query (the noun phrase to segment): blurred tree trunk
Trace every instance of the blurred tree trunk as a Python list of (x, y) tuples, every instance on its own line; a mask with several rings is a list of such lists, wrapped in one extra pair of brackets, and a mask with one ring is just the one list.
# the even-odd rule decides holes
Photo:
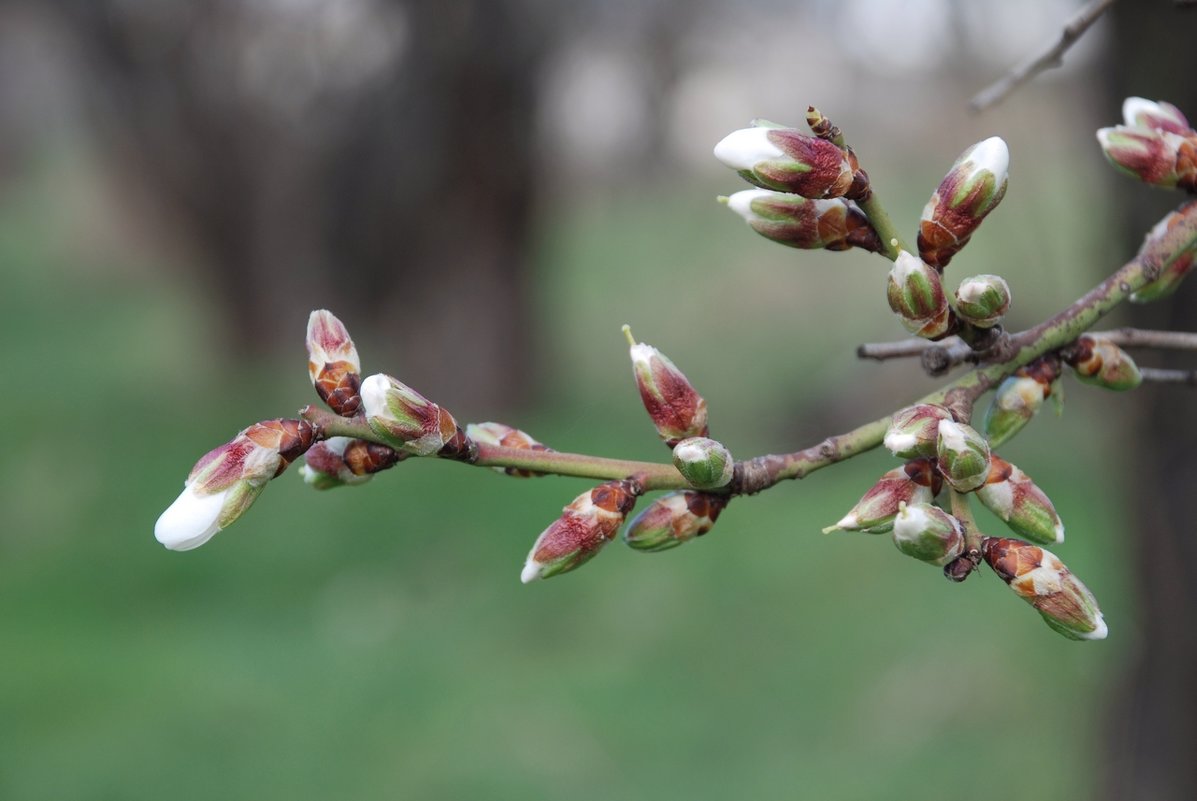
[[(1138, 445), (1131, 450), (1136, 486), (1129, 488), (1136, 530), (1126, 532), (1134, 565), (1139, 618), (1135, 635), (1138, 648), (1111, 708), (1108, 724), (1108, 779), (1103, 785), (1106, 799), (1121, 801), (1189, 801), (1197, 796), (1197, 608), (1197, 582), (1192, 578), (1197, 559), (1197, 532), (1190, 494), (1197, 485), (1197, 398), (1189, 387), (1149, 386), (1141, 389), (1140, 414), (1133, 433)], [(1118, 3), (1113, 8), (1112, 47), (1107, 84), (1110, 121), (1115, 120), (1123, 97), (1136, 95), (1178, 104), (1191, 120), (1197, 120), (1197, 83), (1194, 78), (1197, 9), (1180, 9), (1170, 2)], [(1130, 186), (1122, 178), (1112, 189), (1116, 217), (1125, 232), (1125, 256), (1133, 255), (1149, 226), (1185, 199), (1179, 194)], [(1133, 309), (1132, 323), (1144, 328), (1197, 329), (1197, 279), (1190, 278), (1171, 299)], [(1193, 359), (1152, 353), (1143, 360), (1153, 365), (1194, 367)]]
[(183, 242), (226, 312), (228, 346), (240, 352), (295, 345), (310, 307), (326, 306), (339, 312), (352, 330), (387, 338), (397, 353), (376, 353), (369, 365), (401, 371), (407, 381), (443, 397), (484, 396), (488, 409), (517, 402), (529, 374), (526, 257), (535, 187), (535, 86), (550, 27), (547, 14), (528, 8), (532, 0), (383, 0), (294, 6), (206, 0), (183, 4), (105, 0), (60, 0), (49, 5), (74, 35), (87, 76), (93, 115), (119, 178), (132, 182), (149, 224)]

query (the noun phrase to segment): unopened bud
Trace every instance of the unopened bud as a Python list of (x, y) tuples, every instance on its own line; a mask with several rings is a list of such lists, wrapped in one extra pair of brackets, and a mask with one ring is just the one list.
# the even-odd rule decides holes
[(1011, 297), (1008, 283), (998, 275), (980, 275), (964, 279), (956, 292), (956, 311), (961, 318), (979, 328), (991, 328), (1002, 318), (1009, 309)]
[(1054, 356), (1045, 356), (1017, 370), (999, 385), (984, 418), (983, 429), (991, 447), (997, 447), (1008, 441), (1022, 429), (1042, 407), (1045, 399), (1052, 396), (1061, 369), (1059, 359)]
[(929, 504), (942, 487), (941, 480), (930, 459), (916, 459), (886, 473), (877, 482), (837, 524), (823, 529), (824, 534), (839, 530), (878, 534), (890, 531), (894, 520), (902, 504)]
[(550, 577), (576, 568), (596, 555), (601, 548), (614, 537), (627, 514), (634, 506), (639, 490), (629, 481), (611, 481), (600, 485), (584, 493), (563, 509), (562, 515), (540, 534), (528, 556), (520, 578), (523, 583)]
[[(475, 442), (511, 448), (548, 452), (553, 451), (523, 431), (502, 423), (493, 422), (469, 423), (466, 428), (466, 436)], [(494, 467), (496, 471), (515, 477), (526, 477), (543, 476), (543, 473), (512, 467)]]
[(344, 325), (328, 310), (316, 310), (311, 313), (308, 323), (306, 341), (309, 356), (308, 367), (310, 377), (319, 396), (337, 414), (348, 417), (354, 416), (360, 408), (360, 361), (355, 346)]
[(904, 554), (940, 567), (952, 562), (963, 553), (965, 545), (964, 530), (957, 519), (938, 507), (925, 503), (910, 505), (903, 503), (893, 523), (892, 537), (896, 547)]
[(1184, 115), (1175, 105), (1162, 101), (1152, 101), (1137, 97), (1129, 97), (1124, 100), (1122, 109), (1125, 126), (1138, 127), (1186, 135), (1192, 134), (1193, 130)]
[(713, 489), (725, 486), (731, 481), (734, 469), (734, 461), (730, 452), (724, 445), (712, 439), (701, 437), (694, 437), (683, 440), (674, 447), (672, 452), (674, 465), (686, 480), (696, 489)]
[(1117, 126), (1098, 130), (1097, 135), (1101, 147), (1108, 160), (1120, 170), (1150, 185), (1165, 188), (1178, 188), (1191, 192), (1197, 192), (1197, 133), (1179, 134), (1164, 130), (1156, 130), (1138, 127)]
[(739, 191), (725, 199), (729, 208), (737, 213), (759, 234), (778, 243), (801, 249), (845, 250), (854, 246), (873, 252), (880, 252), (883, 248), (880, 239), (864, 214), (851, 202), (843, 199), (811, 200), (797, 195), (761, 189)]
[(697, 392), (683, 373), (657, 349), (647, 344), (635, 342), (629, 327), (625, 325), (623, 331), (629, 343), (634, 376), (644, 405), (660, 437), (671, 447), (682, 440), (691, 437), (705, 437), (708, 433), (706, 402)]
[(269, 480), (282, 473), (289, 463), (308, 450), (315, 440), (316, 429), (304, 420), (271, 420), (255, 424), (239, 433), (233, 440), (211, 451), (200, 459), (192, 469), (178, 498), (160, 516), (155, 526), (155, 538), (169, 549), (183, 551), (198, 547), (239, 518), (260, 494)]
[(966, 149), (951, 168), (923, 210), (917, 241), (920, 255), (926, 263), (942, 270), (959, 250), (964, 247), (985, 216), (995, 208), (1004, 196), (1008, 180), (1009, 152), (1006, 144), (1000, 137), (991, 137)]
[(824, 139), (803, 134), (793, 128), (754, 127), (733, 131), (715, 146), (714, 154), (717, 159), (735, 170), (748, 181), (763, 188), (787, 192), (813, 199), (855, 196), (853, 182), (859, 167), (851, 153)]
[(890, 272), (887, 287), (887, 297), (890, 307), (899, 318), (905, 329), (912, 334), (929, 339), (935, 339), (943, 336), (952, 328), (951, 310), (943, 290), (940, 275), (937, 270), (906, 251), (900, 251)]
[(905, 408), (894, 414), (884, 437), (884, 445), (897, 457), (907, 459), (922, 457), (934, 457), (937, 453), (937, 435), (939, 423), (944, 420), (952, 420), (952, 413), (946, 408), (937, 404), (922, 404)]
[(1132, 390), (1142, 383), (1142, 375), (1132, 358), (1120, 347), (1107, 339), (1085, 335), (1077, 340), (1066, 360), (1068, 364), (1074, 368), (1078, 381), (1117, 391)]
[(669, 493), (659, 498), (635, 517), (629, 524), (624, 535), (625, 542), (631, 547), (641, 551), (654, 552), (670, 549), (709, 532), (728, 501), (727, 497), (698, 492), (683, 491)]
[(370, 474), (358, 475), (352, 472), (344, 460), (345, 449), (354, 439), (347, 437), (333, 437), (317, 443), (310, 448), (305, 455), (305, 463), (298, 469), (304, 482), (315, 489), (322, 490), (363, 483), (372, 478)]
[(1008, 584), (1015, 593), (1032, 605), (1051, 628), (1070, 639), (1081, 640), (1105, 639), (1109, 631), (1094, 596), (1068, 569), (1054, 554), (1042, 548), (1016, 539), (986, 538), (983, 543), (982, 552), (984, 559), (999, 577)]
[(448, 456), (457, 456), (467, 450), (468, 441), (450, 413), (393, 377), (383, 374), (374, 374), (363, 381), (361, 390), (364, 412), (371, 429), (390, 446), (417, 456), (427, 456), (439, 453)]
[(1153, 227), (1136, 257), (1145, 269), (1159, 270), (1158, 276), (1131, 294), (1130, 301), (1139, 303), (1154, 301), (1172, 295), (1179, 287), (1183, 279), (1197, 264), (1197, 201), (1193, 201), (1168, 215)]
[(977, 489), (985, 482), (990, 468), (990, 451), (985, 439), (976, 431), (967, 425), (950, 421), (942, 421), (938, 429), (938, 456), (937, 467), (949, 485), (959, 492), (967, 492)]
[(1050, 499), (1031, 479), (1016, 466), (992, 454), (990, 470), (986, 483), (978, 489), (976, 494), (983, 504), (1017, 534), (1041, 545), (1060, 543), (1064, 541), (1064, 527)]

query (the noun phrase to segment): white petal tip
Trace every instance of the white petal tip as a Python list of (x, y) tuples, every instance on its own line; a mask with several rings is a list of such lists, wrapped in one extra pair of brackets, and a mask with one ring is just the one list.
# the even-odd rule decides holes
[(1098, 615), (1097, 622), (1095, 629), (1091, 632), (1080, 634), (1080, 637), (1085, 640), (1102, 640), (1107, 638), (1108, 634), (1108, 628), (1103, 616)]
[(784, 152), (768, 139), (769, 128), (756, 127), (737, 130), (724, 137), (715, 147), (713, 153), (716, 158), (727, 166), (737, 170), (750, 170), (758, 163), (783, 157)]
[(521, 573), (520, 578), (522, 584), (527, 584), (541, 579), (541, 565), (530, 558), (526, 563)]
[(778, 193), (762, 189), (751, 189), (737, 192), (726, 199), (728, 207), (742, 217), (745, 221), (750, 223), (761, 218), (752, 208), (752, 203), (759, 199), (766, 199)]
[(159, 516), (154, 529), (155, 539), (169, 550), (184, 551), (194, 549), (205, 543), (220, 530), (219, 519), (225, 499), (226, 493), (218, 493), (201, 495), (187, 489)]

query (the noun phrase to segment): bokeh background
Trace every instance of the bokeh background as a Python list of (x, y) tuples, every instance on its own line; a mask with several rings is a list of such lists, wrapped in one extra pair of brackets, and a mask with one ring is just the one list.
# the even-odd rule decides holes
[[(714, 430), (738, 455), (801, 447), (894, 409), (935, 386), (913, 364), (856, 362), (855, 345), (901, 336), (883, 300), (884, 263), (866, 254), (798, 254), (759, 238), (713, 200), (742, 186), (709, 155), (714, 142), (755, 115), (797, 124), (812, 102), (846, 130), (891, 212), (907, 228), (960, 150), (988, 134), (1005, 136), (1013, 152), (1009, 195), (950, 269), (954, 275), (1001, 272), (1013, 286), (1015, 328), (1054, 312), (1132, 255), (1146, 228), (1180, 199), (1111, 174), (1092, 132), (1116, 121), (1124, 94), (1174, 100), (1195, 117), (1192, 44), (1197, 15), (1166, 2), (1120, 4), (1052, 71), (983, 116), (967, 113), (969, 96), (1057, 33), (1076, 2), (689, 1), (411, 0), (8, 0), (0, 4), (0, 341), (8, 342), (0, 487), (0, 799), (524, 798), (1192, 799), (1197, 718), (1194, 565), (1192, 389), (1150, 387), (1122, 397), (1066, 383), (1064, 415), (1045, 414), (1003, 451), (1048, 490), (1069, 528), (1059, 554), (1101, 598), (1112, 636), (1092, 645), (1060, 639), (986, 570), (959, 587), (896, 552), (885, 538), (821, 535), (892, 462), (878, 452), (730, 506), (711, 535), (678, 551), (644, 556), (615, 544), (579, 573), (525, 588), (517, 577), (531, 540), (587, 482), (563, 478), (517, 481), (454, 464), (409, 462), (362, 487), (316, 494), (289, 471), (238, 524), (195, 553), (169, 553), (153, 542), (152, 525), (198, 456), (255, 420), (288, 415), (310, 399), (302, 340), (309, 309), (331, 307), (351, 327), (368, 371), (392, 371), (467, 420), (502, 419), (563, 450), (663, 460), (631, 382), (620, 324), (671, 355), (709, 399)], [(1173, 303), (1115, 316), (1111, 324), (1193, 328), (1197, 286), (1185, 286)]]

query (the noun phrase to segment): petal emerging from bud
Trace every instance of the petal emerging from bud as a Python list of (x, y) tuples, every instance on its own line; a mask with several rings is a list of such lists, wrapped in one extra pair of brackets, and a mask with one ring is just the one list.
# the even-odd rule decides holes
[(994, 275), (980, 275), (964, 279), (956, 292), (956, 310), (959, 316), (976, 327), (989, 328), (995, 325), (1008, 311), (1011, 299), (1009, 286), (1002, 277)]
[(734, 461), (730, 452), (722, 443), (705, 437), (694, 437), (683, 440), (674, 447), (672, 452), (674, 465), (686, 480), (696, 489), (714, 489), (725, 486), (731, 481), (734, 470)]
[(308, 324), (306, 340), (309, 355), (308, 368), (312, 382), (320, 397), (337, 414), (348, 417), (355, 416), (360, 406), (360, 361), (353, 342), (342, 322), (327, 310), (316, 310), (311, 313)]
[(162, 513), (155, 526), (155, 538), (170, 550), (190, 550), (203, 544), (242, 515), (259, 495), (268, 481), (283, 472), (289, 463), (307, 450), (313, 444), (316, 432), (312, 425), (302, 420), (272, 420), (255, 424), (239, 433), (233, 440), (211, 451), (200, 459), (192, 469), (185, 483), (183, 493)]
[(632, 483), (627, 481), (610, 481), (584, 493), (563, 509), (563, 514), (539, 535), (528, 556), (520, 578), (523, 583), (550, 577), (576, 568), (596, 555), (601, 548), (614, 537), (627, 514), (634, 506), (638, 491)]
[(900, 251), (890, 272), (887, 287), (887, 298), (890, 306), (908, 332), (924, 338), (935, 339), (948, 334), (952, 324), (951, 310), (943, 290), (940, 275), (937, 270), (906, 251)]
[(893, 540), (898, 550), (907, 555), (940, 567), (952, 562), (963, 553), (965, 545), (963, 528), (957, 519), (938, 507), (925, 503), (911, 505), (903, 504), (893, 523)]
[(836, 525), (824, 529), (823, 534), (841, 530), (878, 534), (890, 531), (894, 520), (902, 505), (929, 504), (941, 488), (941, 481), (930, 459), (917, 459), (884, 474), (879, 480)]
[(1152, 101), (1137, 97), (1129, 97), (1124, 100), (1122, 110), (1125, 125), (1169, 132), (1189, 136), (1193, 131), (1184, 115), (1175, 105), (1162, 101)]
[(937, 453), (937, 442), (938, 426), (941, 421), (953, 419), (950, 410), (938, 404), (922, 404), (902, 409), (894, 415), (884, 438), (884, 445), (897, 457), (907, 459), (922, 457), (934, 457)]
[(994, 209), (1005, 195), (1008, 179), (1009, 153), (1006, 143), (1000, 137), (991, 137), (968, 148), (956, 161), (923, 210), (918, 237), (919, 254), (925, 262), (941, 270), (967, 242), (986, 215)]
[(1109, 632), (1094, 596), (1064, 565), (1054, 554), (1037, 546), (1014, 539), (985, 538), (982, 548), (983, 557), (998, 576), (1040, 613), (1048, 625), (1062, 635), (1077, 640), (1091, 640), (1104, 639)]
[(985, 415), (983, 428), (991, 447), (997, 447), (1012, 438), (1030, 421), (1043, 405), (1045, 399), (1051, 396), (1060, 373), (1060, 362), (1055, 356), (1045, 356), (1019, 369), (1000, 384)]
[(361, 387), (362, 403), (367, 420), (372, 430), (390, 446), (417, 456), (441, 455), (458, 456), (467, 449), (468, 441), (451, 414), (393, 377), (383, 374), (376, 374), (366, 378)]
[(985, 484), (977, 490), (977, 496), (988, 509), (1009, 525), (1012, 531), (1036, 543), (1049, 544), (1061, 543), (1064, 539), (1064, 527), (1051, 501), (1033, 481), (1016, 466), (992, 454), (990, 472)]
[(669, 493), (656, 500), (632, 520), (624, 534), (625, 541), (630, 547), (647, 552), (656, 552), (671, 549), (710, 531), (721, 512), (728, 502), (727, 497), (698, 492), (685, 491)]
[(1108, 160), (1122, 171), (1137, 178), (1147, 184), (1163, 188), (1178, 188), (1191, 192), (1197, 192), (1197, 134), (1182, 135), (1166, 131), (1135, 127), (1118, 126), (1113, 128), (1102, 128), (1097, 133), (1099, 143)]
[(1066, 362), (1074, 368), (1077, 379), (1083, 382), (1115, 391), (1124, 391), (1134, 389), (1142, 383), (1142, 375), (1131, 357), (1117, 345), (1103, 338), (1088, 336), (1082, 336), (1077, 340)]
[(715, 146), (714, 156), (726, 165), (736, 170), (747, 180), (763, 188), (787, 192), (814, 199), (852, 196), (853, 183), (858, 167), (851, 153), (826, 140), (804, 134), (792, 128), (754, 127), (732, 132)]
[(854, 246), (873, 252), (882, 251), (882, 243), (866, 217), (853, 203), (842, 199), (812, 200), (796, 195), (762, 189), (752, 189), (735, 193), (725, 200), (729, 208), (739, 214), (760, 235), (787, 246), (804, 249), (846, 250)]
[[(469, 423), (466, 428), (466, 436), (475, 442), (505, 447), (548, 452), (552, 450), (519, 429), (497, 422)], [(528, 477), (543, 476), (543, 473), (511, 467), (495, 467), (494, 470), (515, 477)]]
[(688, 437), (704, 437), (709, 433), (706, 402), (697, 392), (683, 373), (657, 349), (647, 344), (635, 342), (628, 327), (624, 325), (624, 332), (628, 339), (634, 375), (642, 401), (660, 437), (671, 447)]
[(937, 466), (945, 481), (958, 492), (972, 491), (984, 484), (990, 469), (990, 451), (985, 439), (969, 426), (951, 421), (942, 421), (938, 429), (938, 457)]
[(1148, 302), (1171, 296), (1179, 287), (1181, 282), (1197, 263), (1197, 201), (1193, 201), (1166, 216), (1149, 233), (1136, 257), (1145, 267), (1160, 269), (1159, 276), (1130, 295), (1131, 302)]

